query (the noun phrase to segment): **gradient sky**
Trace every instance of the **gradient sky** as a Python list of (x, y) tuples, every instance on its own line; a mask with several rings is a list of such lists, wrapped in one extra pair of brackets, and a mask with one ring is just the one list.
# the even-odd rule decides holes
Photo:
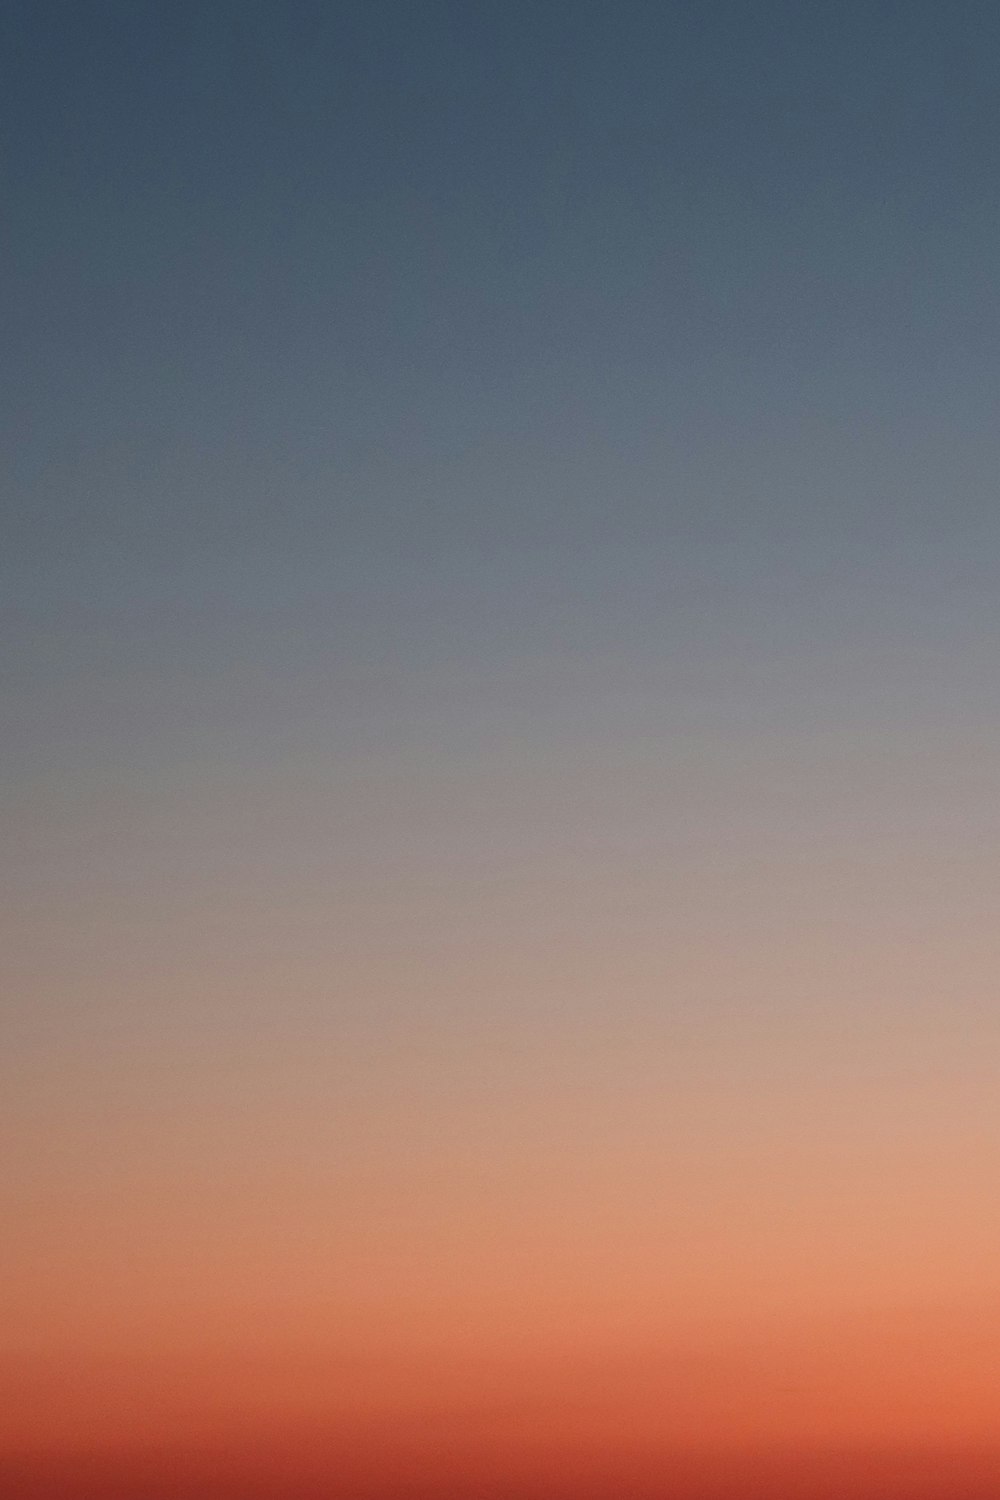
[(484, 1500), (877, 1500), (983, 1500), (1000, 1492), (1000, 510), (997, 503), (1000, 9), (978, 0), (86, 0), (8, 0), (0, 18), (3, 161), (3, 972), (0, 1479), (19, 1500)]

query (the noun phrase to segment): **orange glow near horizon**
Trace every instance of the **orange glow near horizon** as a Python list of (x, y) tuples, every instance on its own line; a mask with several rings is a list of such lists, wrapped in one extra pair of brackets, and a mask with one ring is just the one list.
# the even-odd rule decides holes
[[(776, 983), (769, 1006), (741, 1017), (704, 1013), (696, 1036), (646, 1008), (633, 960), (633, 1016), (610, 1016), (579, 988), (571, 1020), (482, 1013), (459, 1032), (440, 992), (420, 1031), (356, 1030), (338, 1053), (315, 1016), (282, 1049), (235, 1038), (221, 1009), (201, 1022), (201, 1044), (138, 1031), (125, 1038), (135, 1069), (52, 1061), (31, 1095), (8, 1093), (32, 1170), (8, 1184), (19, 1209), (5, 1248), (7, 1304), (0, 1374), (0, 1474), (13, 1494), (55, 1500), (155, 1497), (481, 1497), (517, 1497), (814, 1500), (849, 1482), (859, 1500), (986, 1496), (1000, 1471), (996, 1386), (1000, 1323), (994, 1216), (983, 1207), (991, 1154), (989, 1073), (934, 1005), (913, 1006), (906, 1049), (897, 1048), (881, 1012), (857, 1010), (853, 1032), (834, 1033), (818, 1003), (810, 1022), (791, 1023)], [(740, 958), (702, 952), (671, 974), (675, 988), (726, 987)], [(745, 947), (740, 983), (764, 993), (773, 978), (762, 954)], [(831, 994), (847, 985), (831, 961), (823, 984)], [(101, 1104), (82, 1130), (81, 1097)], [(226, 1037), (225, 1069), (207, 1047)]]
[(996, 407), (1000, 6), (981, 0), (209, 0), (12, 0), (0, 8), (5, 400), (0, 403), (0, 1500), (1000, 1500), (1000, 520)]

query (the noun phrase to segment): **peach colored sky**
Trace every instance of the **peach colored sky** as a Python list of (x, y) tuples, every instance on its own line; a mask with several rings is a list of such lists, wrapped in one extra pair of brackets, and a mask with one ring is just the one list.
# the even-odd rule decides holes
[(17, 377), (0, 407), (2, 678), (0, 769), (0, 1488), (17, 1500), (786, 1500), (977, 1500), (1000, 1493), (1000, 922), (1000, 571), (996, 399), (1000, 12), (985, 0), (711, 0), (101, 0), (7, 0), (0, 29), (0, 123), (8, 165), (5, 357)]

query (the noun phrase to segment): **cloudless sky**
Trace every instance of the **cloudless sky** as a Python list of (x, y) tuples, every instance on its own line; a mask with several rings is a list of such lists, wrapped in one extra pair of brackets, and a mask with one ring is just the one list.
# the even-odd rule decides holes
[[(2, 538), (6, 1108), (18, 1145), (11, 1204), (17, 1348), (69, 1382), (112, 1341), (139, 1382), (146, 1326), (237, 1328), (259, 1313), (264, 1345), (318, 1319), (324, 1349), (340, 1348), (343, 1316), (417, 1344), (433, 1322), (449, 1349), (495, 1344), (498, 1307), (557, 1362), (570, 1335), (636, 1360), (639, 1337), (673, 1349), (678, 1315), (741, 1321), (804, 1307), (951, 1307), (997, 1331), (1000, 1292), (988, 1250), (1000, 1136), (987, 1104), (996, 1080), (1000, 515), (997, 504), (1000, 10), (979, 0), (533, 0), (286, 0), (9, 0), (0, 17), (4, 185)], [(979, 1406), (986, 1369), (962, 1354), (968, 1390), (930, 1436), (1000, 1444)], [(890, 1443), (924, 1418), (867, 1424), (832, 1397), (834, 1438)], [(577, 1268), (572, 1317), (553, 1290), (573, 1244), (593, 1247)], [(781, 1442), (818, 1436), (794, 1402)], [(651, 1224), (649, 1206), (674, 1192), (689, 1208)], [(877, 1182), (889, 1179), (903, 1196), (879, 1218)], [(275, 1286), (305, 1288), (284, 1325)], [(263, 1205), (276, 1200), (292, 1225), (284, 1242)], [(34, 1407), (4, 1440), (25, 1449)], [(258, 1234), (264, 1259), (231, 1273)], [(390, 1377), (371, 1409), (395, 1411)]]

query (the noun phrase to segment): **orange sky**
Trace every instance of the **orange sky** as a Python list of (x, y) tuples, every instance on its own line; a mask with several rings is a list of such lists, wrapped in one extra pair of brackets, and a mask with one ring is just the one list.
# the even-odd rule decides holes
[(1000, 1493), (1000, 525), (996, 399), (1000, 7), (988, 0), (341, 0), (9, 0), (0, 7), (0, 134), (5, 142), (4, 360), (18, 375), (0, 409), (0, 733), (0, 1500), (996, 1500)]
[[(518, 1005), (461, 1015), (462, 958), (438, 959), (436, 992), (384, 964), (382, 1001), (410, 986), (410, 1010), (343, 1028), (300, 999), (271, 1034), (238, 1031), (240, 1010), (205, 986), (205, 1010), (175, 1030), (120, 1008), (115, 1050), (79, 1038), (36, 1059), (30, 1085), (12, 1076), (4, 1104), (22, 1153), (7, 1183), (0, 1447), (16, 1493), (60, 1500), (170, 1493), (166, 1474), (184, 1473), (191, 1496), (246, 1494), (248, 1464), (261, 1495), (481, 1495), (484, 1475), (498, 1475), (498, 1495), (616, 1494), (625, 1474), (633, 1493), (705, 1495), (748, 1497), (747, 1464), (763, 1473), (761, 1496), (840, 1494), (828, 1476), (848, 1472), (858, 1497), (973, 1494), (1000, 1450), (996, 1385), (1000, 1339), (994, 1115), (987, 1018), (956, 1020), (939, 1002), (935, 965), (919, 976), (890, 943), (839, 958), (816, 941), (810, 954), (747, 939), (724, 952), (691, 941), (665, 964), (632, 950), (616, 1007), (569, 949), (558, 957), (571, 1008), (558, 1012), (552, 970), (524, 963)], [(663, 990), (705, 997), (698, 1018), (649, 1003)], [(243, 979), (242, 1005), (264, 1004), (274, 973)], [(796, 1009), (799, 984), (822, 953), (807, 1015)], [(856, 1000), (859, 966), (881, 986), (877, 1005)], [(288, 967), (283, 981), (301, 996), (315, 980)], [(744, 1001), (737, 1012), (722, 1002), (737, 982)], [(941, 942), (936, 965), (959, 971)], [(530, 984), (549, 1002), (532, 1011)]]

